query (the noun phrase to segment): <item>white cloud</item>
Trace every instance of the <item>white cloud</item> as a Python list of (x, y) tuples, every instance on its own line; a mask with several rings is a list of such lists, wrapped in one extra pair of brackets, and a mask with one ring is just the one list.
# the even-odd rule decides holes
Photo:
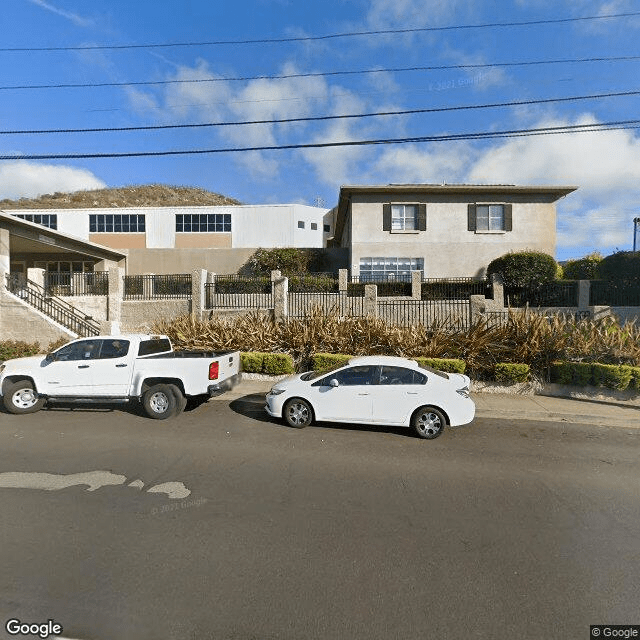
[(68, 192), (103, 188), (107, 185), (91, 173), (90, 171), (69, 166), (38, 164), (25, 161), (18, 161), (0, 164), (0, 199), (12, 199), (37, 197), (44, 194), (58, 192)]
[(468, 5), (460, 0), (372, 0), (367, 16), (367, 23), (375, 28), (387, 29), (399, 26), (406, 27), (419, 27), (434, 24), (441, 24), (445, 21), (450, 20), (458, 8)]
[(83, 17), (77, 14), (60, 9), (50, 3), (43, 0), (29, 0), (31, 3), (62, 17), (72, 22), (76, 25), (82, 27), (86, 27), (93, 26), (94, 22), (93, 20)]

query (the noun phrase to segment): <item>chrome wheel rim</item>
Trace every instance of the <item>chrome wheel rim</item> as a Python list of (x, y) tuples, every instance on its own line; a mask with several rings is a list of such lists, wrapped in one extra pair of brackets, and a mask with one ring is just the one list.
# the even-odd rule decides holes
[(22, 409), (28, 409), (33, 407), (37, 403), (38, 399), (33, 389), (29, 388), (18, 389), (13, 395), (12, 398), (12, 402), (15, 407)]
[(424, 412), (419, 415), (416, 424), (420, 434), (428, 437), (437, 435), (442, 430), (443, 426), (439, 416), (433, 412)]
[(304, 424), (308, 421), (309, 415), (309, 411), (306, 405), (299, 402), (297, 402), (290, 405), (287, 410), (287, 416), (290, 423), (298, 426)]
[(151, 397), (149, 403), (152, 410), (157, 413), (162, 413), (166, 412), (169, 406), (169, 400), (166, 394), (159, 392), (155, 392)]

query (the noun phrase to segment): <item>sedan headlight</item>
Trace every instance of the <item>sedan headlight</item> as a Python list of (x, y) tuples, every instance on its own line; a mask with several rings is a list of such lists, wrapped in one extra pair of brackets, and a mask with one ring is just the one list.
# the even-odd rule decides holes
[(271, 389), (268, 395), (275, 396), (281, 394), (285, 392), (285, 389)]
[(470, 387), (466, 386), (464, 387), (456, 390), (456, 394), (457, 393), (465, 398), (469, 398), (469, 388)]

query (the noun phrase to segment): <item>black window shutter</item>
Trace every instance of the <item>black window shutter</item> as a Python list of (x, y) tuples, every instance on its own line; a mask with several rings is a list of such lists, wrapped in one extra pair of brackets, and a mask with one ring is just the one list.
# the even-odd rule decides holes
[(468, 204), (468, 231), (476, 231), (477, 226), (476, 221), (476, 204)]
[(426, 214), (426, 203), (422, 203), (418, 205), (417, 222), (417, 229), (420, 231), (425, 231), (427, 227)]
[(512, 231), (512, 204), (504, 204), (504, 219), (505, 231)]
[(383, 206), (383, 231), (391, 231), (391, 224), (392, 226), (391, 217), (391, 204), (385, 203)]

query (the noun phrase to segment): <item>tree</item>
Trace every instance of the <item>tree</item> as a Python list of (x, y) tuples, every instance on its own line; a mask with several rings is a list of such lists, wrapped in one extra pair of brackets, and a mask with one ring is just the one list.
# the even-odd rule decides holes
[(546, 253), (533, 251), (526, 251), (522, 252), (511, 252), (493, 260), (487, 267), (487, 275), (500, 274), (506, 287), (539, 287), (546, 283), (554, 281), (558, 273), (558, 265), (554, 258)]
[(628, 251), (619, 251), (604, 258), (599, 265), (598, 274), (600, 278), (611, 281), (631, 283), (640, 283), (640, 253)]

